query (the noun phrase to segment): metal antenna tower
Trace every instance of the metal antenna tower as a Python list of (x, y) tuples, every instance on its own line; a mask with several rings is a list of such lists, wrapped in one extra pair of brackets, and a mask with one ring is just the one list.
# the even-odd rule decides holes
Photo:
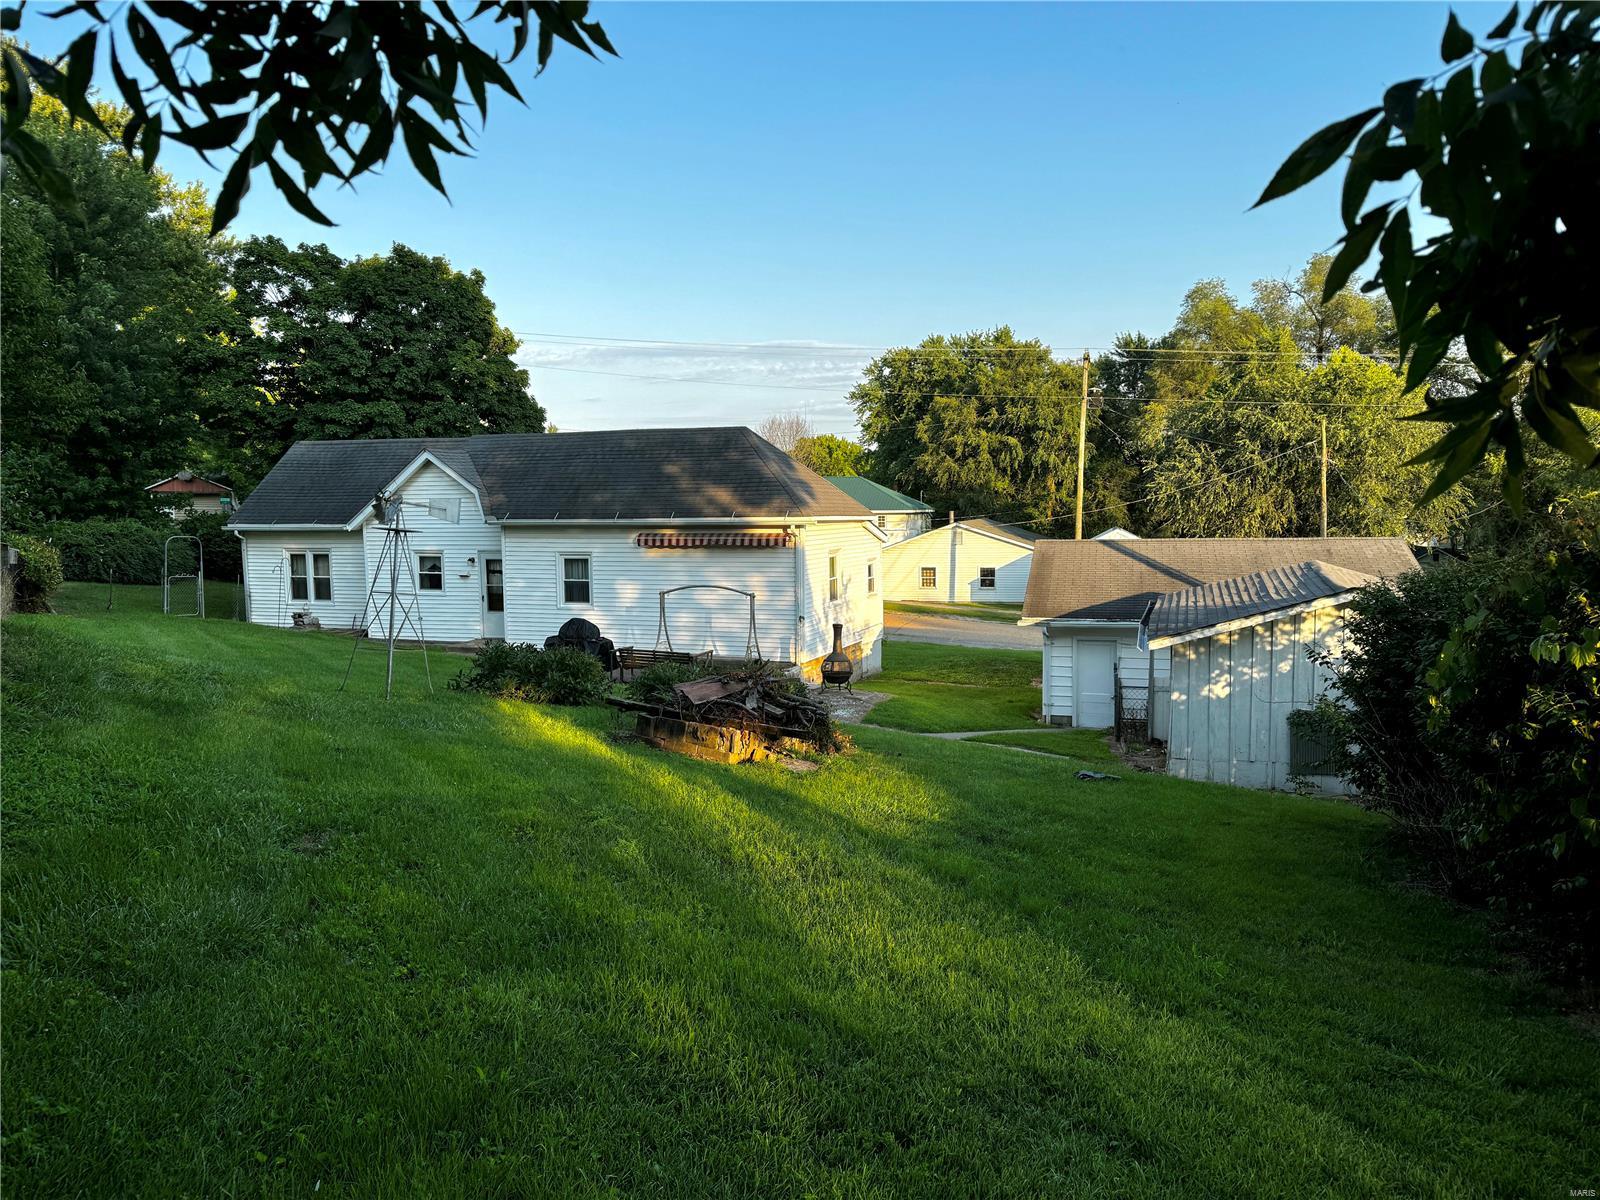
[(410, 629), (421, 648), (430, 694), (433, 688), (409, 536), (413, 531), (403, 524), (402, 510), (407, 507), (421, 508), (437, 516), (443, 515), (436, 506), (407, 501), (395, 495), (379, 492), (374, 499), (371, 507), (384, 536), (362, 612), (355, 628), (351, 655), (339, 691), (343, 691), (349, 680), (357, 650), (374, 625), (383, 627), (386, 650), (386, 700), (392, 696), (396, 642)]

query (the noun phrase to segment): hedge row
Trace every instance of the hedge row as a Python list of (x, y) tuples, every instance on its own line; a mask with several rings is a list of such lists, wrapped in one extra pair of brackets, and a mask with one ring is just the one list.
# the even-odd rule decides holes
[[(165, 540), (179, 533), (201, 538), (208, 579), (230, 581), (239, 578), (241, 560), (239, 539), (226, 528), (227, 513), (195, 513), (179, 522), (166, 521), (156, 526), (132, 518), (115, 520), (96, 518), (79, 521), (57, 521), (46, 526), (41, 535), (59, 551), (65, 577), (73, 580), (143, 584), (160, 584)], [(195, 565), (194, 544), (188, 540), (171, 542), (168, 567), (175, 573), (192, 573)]]

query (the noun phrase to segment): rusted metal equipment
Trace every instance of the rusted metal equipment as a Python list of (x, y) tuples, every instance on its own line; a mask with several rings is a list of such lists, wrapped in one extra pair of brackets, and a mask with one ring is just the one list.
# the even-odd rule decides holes
[(679, 684), (658, 700), (639, 700), (617, 697), (608, 700), (609, 705), (636, 715), (639, 735), (662, 748), (720, 761), (735, 762), (764, 759), (794, 748), (829, 751), (838, 749), (843, 741), (822, 705), (815, 698), (795, 689), (792, 682), (761, 667)]

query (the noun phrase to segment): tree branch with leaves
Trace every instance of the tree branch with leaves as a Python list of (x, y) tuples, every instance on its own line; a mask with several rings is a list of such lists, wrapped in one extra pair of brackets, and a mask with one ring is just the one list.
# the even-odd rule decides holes
[[(506, 67), (535, 42), (537, 67), (542, 73), (558, 40), (592, 56), (617, 53), (583, 0), (481, 0), (464, 21), (451, 3), (304, 3), (293, 0), (154, 0), (117, 6), (112, 16), (95, 0), (75, 0), (48, 14), (52, 19), (87, 18), (90, 26), (55, 60), (8, 41), (2, 56), (5, 79), (3, 152), (8, 167), (28, 174), (59, 207), (80, 210), (70, 177), (53, 158), (49, 144), (27, 130), (34, 88), (60, 101), (72, 117), (106, 133), (92, 99), (100, 37), (107, 36), (111, 75), (132, 116), (119, 133), (130, 155), (137, 146), (146, 170), (154, 168), (163, 140), (171, 139), (202, 155), (231, 156), (214, 207), (213, 234), (231, 223), (258, 167), (265, 167), (271, 182), (299, 214), (323, 225), (333, 224), (310, 197), (327, 180), (350, 183), (387, 162), (398, 134), (415, 169), (437, 190), (447, 195), (437, 156), (470, 154), (469, 119), (486, 120), (492, 90), (523, 100)], [(509, 30), (510, 50), (503, 58), (478, 46), (472, 35), (490, 21)], [(23, 3), (0, 11), (0, 28), (13, 33), (20, 27)], [(156, 82), (142, 85), (127, 68), (140, 63)]]
[[(1399, 351), (1407, 361), (1406, 387), (1422, 385), (1457, 344), (1461, 344), (1482, 379), (1466, 394), (1432, 400), (1414, 419), (1444, 424), (1447, 432), (1412, 460), (1439, 464), (1425, 501), (1459, 481), (1497, 445), (1504, 451), (1506, 495), (1517, 506), (1527, 459), (1523, 427), (1585, 468), (1600, 466), (1588, 411), (1600, 405), (1600, 4), (1541, 0), (1523, 16), (1517, 4), (1478, 42), (1451, 13), (1440, 45), (1445, 70), (1390, 86), (1381, 103), (1322, 129), (1290, 154), (1257, 201), (1258, 206), (1304, 187), (1348, 155), (1341, 205), (1345, 233), (1324, 282), (1324, 297), (1331, 298), (1376, 251), (1380, 264), (1368, 291), (1382, 287), (1393, 309)], [(1411, 198), (1449, 227), (1418, 247), (1411, 224)], [(1375, 183), (1416, 180), (1411, 194), (1362, 209)]]

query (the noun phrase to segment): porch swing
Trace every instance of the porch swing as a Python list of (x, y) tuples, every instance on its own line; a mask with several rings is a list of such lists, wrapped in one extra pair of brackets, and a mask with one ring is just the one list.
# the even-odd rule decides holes
[(618, 661), (621, 674), (625, 678), (628, 671), (636, 671), (666, 662), (688, 664), (709, 663), (713, 657), (712, 649), (694, 652), (679, 651), (672, 646), (667, 599), (670, 595), (691, 590), (718, 590), (745, 597), (748, 603), (749, 613), (744, 663), (748, 664), (761, 659), (756, 620), (756, 593), (718, 584), (690, 584), (661, 590), (658, 594), (658, 627), (654, 649), (646, 650), (630, 646), (618, 649)]

